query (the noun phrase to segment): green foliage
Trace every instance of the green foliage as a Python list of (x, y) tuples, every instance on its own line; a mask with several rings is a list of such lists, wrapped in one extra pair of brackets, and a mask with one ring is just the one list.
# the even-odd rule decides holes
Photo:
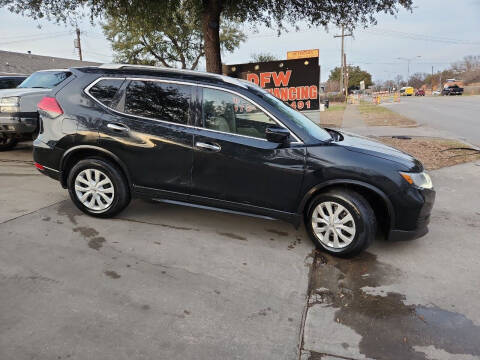
[[(123, 63), (152, 65), (159, 63), (166, 67), (176, 67), (196, 69), (200, 60), (205, 54), (203, 36), (200, 21), (192, 11), (183, 4), (166, 18), (160, 19), (156, 24), (146, 23), (136, 17), (115, 11), (107, 15), (107, 19), (103, 26), (104, 32), (107, 38), (112, 44), (112, 48), (115, 53), (115, 62)], [(232, 52), (247, 38), (238, 28), (238, 24), (231, 22), (224, 22), (221, 27), (220, 34), (220, 43), (222, 51)]]
[(144, 29), (158, 29), (158, 23), (173, 22), (172, 14), (182, 8), (188, 9), (193, 21), (201, 20), (206, 53), (207, 71), (221, 72), (221, 56), (218, 36), (213, 36), (220, 31), (220, 22), (225, 20), (254, 23), (277, 28), (279, 32), (284, 29), (286, 25), (294, 25), (299, 22), (306, 23), (310, 27), (333, 25), (345, 25), (349, 31), (359, 25), (376, 24), (375, 16), (379, 13), (387, 13), (394, 15), (400, 7), (411, 9), (413, 0), (332, 0), (328, 1), (312, 0), (283, 0), (279, 1), (263, 0), (160, 0), (154, 1), (134, 0), (0, 0), (0, 7), (6, 7), (9, 11), (14, 12), (36, 19), (45, 17), (50, 20), (60, 22), (73, 22), (82, 10), (86, 10), (90, 14), (92, 21), (97, 17), (107, 14), (116, 18), (123, 16), (129, 19), (136, 19), (136, 25)]
[[(357, 66), (347, 66), (348, 76), (349, 76), (348, 89), (358, 89), (360, 86), (360, 81), (365, 81), (365, 87), (367, 88), (373, 84), (371, 74), (366, 71), (362, 70)], [(331, 71), (328, 81), (336, 81), (336, 82), (340, 81), (341, 67), (337, 67)]]
[(276, 56), (273, 54), (266, 52), (260, 52), (251, 55), (251, 62), (266, 62), (278, 60), (277, 56)]

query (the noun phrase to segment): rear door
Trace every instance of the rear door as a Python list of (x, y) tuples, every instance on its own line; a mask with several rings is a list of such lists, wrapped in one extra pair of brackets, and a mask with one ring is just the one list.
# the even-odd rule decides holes
[(199, 123), (199, 127), (194, 140), (194, 163), (192, 175), (192, 195), (223, 201), (227, 206), (232, 203), (278, 210), (286, 212), (295, 212), (304, 171), (305, 149), (302, 143), (292, 143), (285, 146), (267, 141), (265, 137), (265, 128), (272, 126), (282, 126), (259, 107), (242, 95), (227, 90), (207, 87), (199, 87), (202, 107)]
[(193, 151), (192, 100), (192, 93), (194, 86), (187, 84), (171, 81), (152, 79), (127, 79), (120, 92), (118, 103), (114, 105), (115, 114), (106, 121), (102, 121), (99, 128), (101, 146), (117, 155), (127, 166), (136, 191), (150, 193), (154, 191), (161, 192), (161, 196), (168, 197), (168, 193), (175, 193), (188, 194), (191, 184), (191, 172)]

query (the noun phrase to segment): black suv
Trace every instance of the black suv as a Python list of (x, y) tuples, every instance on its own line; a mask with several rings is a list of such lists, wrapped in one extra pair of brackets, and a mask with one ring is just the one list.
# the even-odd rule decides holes
[(79, 209), (92, 216), (107, 217), (113, 216), (126, 207), (132, 196), (270, 217), (288, 221), (297, 226), (304, 220), (308, 232), (317, 246), (337, 255), (353, 254), (366, 248), (374, 238), (378, 228), (383, 231), (388, 239), (407, 239), (425, 235), (435, 195), (431, 181), (420, 162), (405, 153), (359, 136), (322, 128), (254, 84), (224, 76), (199, 72), (119, 65), (72, 68), (70, 77), (37, 104), (41, 121), (40, 133), (34, 144), (35, 166), (43, 173), (60, 181), (63, 187), (68, 189), (72, 200)]

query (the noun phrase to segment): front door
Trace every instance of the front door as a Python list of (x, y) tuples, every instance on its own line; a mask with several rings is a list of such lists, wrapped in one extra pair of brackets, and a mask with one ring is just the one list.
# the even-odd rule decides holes
[(193, 157), (193, 127), (191, 123), (191, 99), (194, 86), (190, 85), (152, 79), (136, 79), (128, 82), (121, 100), (116, 108), (117, 112), (102, 123), (99, 129), (101, 146), (115, 154), (127, 165), (133, 183), (138, 191), (160, 190), (185, 194), (189, 192), (191, 184), (191, 169)]
[(305, 148), (301, 145), (280, 145), (266, 140), (265, 133), (266, 127), (279, 126), (271, 117), (250, 101), (236, 93), (225, 90), (200, 87), (202, 108), (200, 124), (194, 137), (194, 162), (192, 174), (192, 194), (231, 203), (241, 204), (287, 212), (295, 212), (304, 171)]

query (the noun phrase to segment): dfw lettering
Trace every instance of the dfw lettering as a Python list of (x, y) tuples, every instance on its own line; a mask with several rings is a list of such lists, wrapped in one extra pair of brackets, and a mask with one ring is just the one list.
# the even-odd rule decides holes
[(286, 73), (282, 71), (278, 72), (264, 72), (259, 74), (251, 73), (247, 74), (247, 80), (259, 85), (264, 88), (269, 84), (273, 84), (275, 88), (266, 89), (268, 92), (284, 101), (306, 100), (313, 99), (317, 99), (318, 95), (318, 89), (316, 85), (306, 86), (294, 86), (288, 87), (292, 71), (287, 69)]

